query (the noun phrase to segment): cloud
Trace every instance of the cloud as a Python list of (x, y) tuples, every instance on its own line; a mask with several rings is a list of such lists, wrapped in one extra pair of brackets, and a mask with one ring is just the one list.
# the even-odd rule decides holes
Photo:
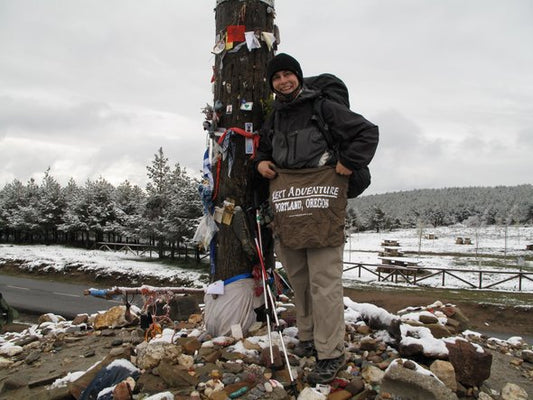
[[(533, 53), (527, 40), (533, 33), (531, 1), (502, 2), (497, 0), (452, 0), (444, 2), (375, 0), (371, 2), (323, 1), (310, 0), (303, 5), (294, 1), (276, 1), (276, 21), (282, 35), (279, 50), (297, 56), (306, 76), (330, 71), (343, 79), (349, 88), (352, 108), (380, 126), (381, 142), (371, 167), (373, 183), (369, 191), (382, 192), (402, 189), (480, 184), (491, 185), (531, 182), (528, 173), (533, 136)], [(52, 174), (63, 181), (72, 175), (79, 182), (104, 176), (115, 183), (128, 179), (143, 186), (146, 169), (160, 146), (173, 164), (178, 162), (192, 172), (199, 171), (206, 142), (200, 109), (214, 100), (210, 82), (214, 57), (211, 53), (215, 37), (214, 2), (198, 1), (186, 5), (172, 0), (161, 0), (157, 6), (128, 0), (58, 1), (5, 0), (0, 7), (0, 151), (4, 168), (0, 169), (0, 186), (15, 178), (40, 177), (50, 165)]]
[[(96, 131), (103, 126), (115, 123), (124, 123), (129, 117), (125, 114), (113, 110), (108, 104), (96, 102), (86, 102), (57, 104), (51, 99), (42, 99), (4, 96), (0, 96), (0, 131), (5, 135), (10, 132), (31, 136), (54, 136), (63, 139), (75, 130), (87, 133)], [(76, 139), (88, 138), (84, 136)]]

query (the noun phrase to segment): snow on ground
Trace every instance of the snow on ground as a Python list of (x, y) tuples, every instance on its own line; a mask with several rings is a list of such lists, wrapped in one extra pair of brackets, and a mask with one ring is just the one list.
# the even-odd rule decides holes
[[(489, 226), (476, 229), (459, 224), (448, 227), (426, 228), (420, 232), (416, 229), (407, 229), (395, 230), (391, 232), (383, 231), (379, 233), (369, 232), (352, 233), (350, 243), (347, 244), (346, 249), (360, 250), (377, 251), (381, 248), (382, 240), (399, 240), (402, 250), (419, 252), (419, 244), (421, 252), (446, 253), (467, 253), (475, 255), (476, 251), (480, 254), (486, 254), (514, 256), (533, 255), (531, 251), (527, 252), (525, 249), (527, 244), (533, 244), (533, 226), (509, 226), (506, 230), (505, 226)], [(472, 245), (455, 244), (458, 237), (471, 239)], [(426, 239), (430, 235), (435, 235), (438, 239)]]
[[(527, 244), (533, 244), (533, 227), (513, 226), (507, 228), (500, 226), (489, 226), (476, 229), (458, 225), (449, 227), (442, 227), (420, 231), (416, 229), (396, 230), (392, 232), (363, 232), (351, 234), (346, 244), (344, 261), (348, 263), (381, 264), (378, 253), (383, 250), (381, 245), (384, 240), (397, 240), (402, 251), (411, 253), (405, 257), (420, 261), (423, 268), (446, 269), (458, 269), (462, 271), (460, 277), (477, 285), (480, 272), (467, 272), (481, 270), (517, 271), (522, 267), (524, 271), (533, 272), (533, 261), (524, 260), (526, 256), (533, 257), (533, 251), (525, 250)], [(104, 273), (120, 272), (138, 276), (174, 277), (177, 273), (183, 279), (187, 279), (200, 285), (200, 277), (208, 272), (207, 266), (202, 270), (190, 270), (167, 265), (145, 256), (138, 256), (131, 253), (78, 249), (59, 246), (48, 246), (42, 245), (22, 246), (6, 244), (0, 244), (0, 263), (4, 260), (24, 260), (23, 267), (30, 270), (36, 266), (45, 264), (54, 270), (60, 271), (74, 267), (86, 271), (100, 271)], [(373, 273), (363, 270), (353, 269), (344, 273), (344, 279), (350, 281), (375, 282), (377, 278)], [(511, 279), (495, 286), (494, 290), (518, 290), (518, 279)], [(483, 274), (483, 286), (500, 281), (512, 275)], [(466, 288), (466, 284), (460, 280), (446, 275), (446, 287)], [(422, 284), (433, 287), (441, 286), (441, 274), (424, 280)], [(522, 291), (533, 292), (533, 281), (525, 279), (522, 282)], [(456, 245), (456, 237), (471, 238), (472, 245)], [(435, 235), (438, 239), (426, 239), (430, 234)]]
[[(506, 227), (500, 226), (492, 226), (477, 228), (471, 228), (460, 225), (420, 230), (412, 229), (396, 230), (392, 232), (361, 232), (351, 234), (346, 244), (344, 260), (349, 263), (382, 264), (378, 253), (383, 250), (382, 243), (386, 240), (394, 240), (399, 242), (399, 250), (410, 253), (404, 256), (409, 259), (420, 261), (421, 266), (436, 272), (440, 269), (456, 269), (462, 272), (452, 272), (469, 282), (477, 285), (480, 273), (477, 271), (518, 271), (522, 268), (524, 272), (533, 272), (533, 262), (524, 259), (533, 256), (533, 251), (526, 250), (526, 245), (533, 244), (533, 227), (515, 226)], [(344, 280), (355, 280), (368, 282), (376, 280), (376, 276), (362, 269), (359, 277), (359, 269), (353, 269), (344, 273)], [(512, 276), (512, 274), (493, 274), (483, 272), (483, 287), (503, 280)], [(518, 279), (512, 279), (506, 282), (494, 286), (494, 290), (518, 290)], [(464, 288), (469, 286), (460, 280), (446, 274), (446, 287)], [(433, 287), (441, 286), (442, 274), (423, 280), (424, 285)], [(522, 291), (533, 291), (533, 281), (526, 279), (522, 279)], [(470, 238), (472, 245), (456, 244), (456, 238)], [(427, 239), (431, 235), (437, 239)], [(531, 280), (533, 275), (529, 275)]]
[(20, 245), (0, 244), (0, 262), (14, 260), (24, 261), (21, 267), (30, 271), (37, 266), (46, 265), (52, 270), (60, 272), (73, 267), (83, 271), (95, 271), (103, 273), (109, 273), (118, 272), (135, 276), (173, 277), (177, 274), (183, 279), (201, 286), (200, 277), (208, 271), (185, 269), (167, 265), (145, 256), (138, 256), (131, 253), (80, 249), (54, 245)]

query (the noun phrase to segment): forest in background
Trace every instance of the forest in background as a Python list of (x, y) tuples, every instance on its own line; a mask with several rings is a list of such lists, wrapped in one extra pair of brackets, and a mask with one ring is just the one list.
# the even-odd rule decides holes
[(26, 185), (17, 180), (5, 185), (0, 191), (0, 242), (62, 244), (90, 247), (99, 242), (146, 243), (158, 249), (161, 257), (169, 250), (172, 256), (186, 241), (194, 235), (198, 219), (203, 215), (203, 209), (198, 190), (199, 182), (190, 176), (177, 164), (172, 168), (161, 147), (150, 165), (146, 167), (149, 181), (144, 190), (138, 186), (126, 181), (116, 187), (102, 178), (95, 180), (87, 180), (82, 187), (72, 179), (63, 188), (47, 170), (40, 184), (31, 179)]
[[(200, 195), (200, 183), (177, 164), (172, 168), (161, 147), (147, 169), (148, 183), (144, 189), (127, 181), (115, 187), (103, 178), (87, 181), (81, 186), (72, 179), (63, 188), (47, 170), (40, 184), (31, 179), (25, 184), (16, 179), (0, 189), (0, 243), (30, 243), (63, 244), (90, 247), (99, 242), (142, 243), (158, 248), (162, 258), (169, 249), (172, 258), (174, 250), (189, 242), (193, 237), (203, 212), (203, 204)], [(528, 225), (533, 223), (533, 184), (512, 186), (422, 189), (364, 196), (349, 200), (347, 212), (347, 229), (352, 232), (370, 230), (378, 231), (411, 228), (447, 226), (459, 223), (471, 226), (506, 225)]]
[(470, 226), (503, 225), (521, 224), (526, 225), (533, 223), (533, 185), (529, 184), (514, 186), (479, 187), (429, 189), (422, 189), (365, 196), (349, 200), (348, 207), (347, 225), (350, 230), (355, 231), (374, 230), (378, 231), (402, 228), (417, 228), (421, 226), (447, 226), (460, 223)]

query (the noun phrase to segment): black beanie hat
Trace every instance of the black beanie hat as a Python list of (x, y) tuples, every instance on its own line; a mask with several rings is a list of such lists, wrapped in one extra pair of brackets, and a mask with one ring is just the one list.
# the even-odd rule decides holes
[(303, 74), (300, 65), (296, 59), (289, 55), (284, 53), (280, 53), (273, 58), (268, 64), (267, 69), (267, 74), (269, 85), (273, 91), (272, 82), (272, 78), (275, 73), (282, 70), (292, 71), (297, 77), (301, 87), (303, 84)]

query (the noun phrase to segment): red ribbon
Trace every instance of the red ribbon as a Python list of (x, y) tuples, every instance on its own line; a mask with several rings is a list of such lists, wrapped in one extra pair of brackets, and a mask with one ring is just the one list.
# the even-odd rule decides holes
[[(253, 141), (253, 152), (250, 158), (254, 159), (256, 154), (256, 150), (259, 144), (260, 136), (251, 132), (248, 132), (243, 129), (235, 127), (227, 129), (220, 137), (217, 142), (221, 146), (226, 135), (231, 132), (234, 132), (246, 138), (251, 138)], [(220, 178), (221, 162), (221, 158), (217, 162), (215, 185), (212, 197), (213, 200), (215, 200), (218, 194), (219, 184)]]

